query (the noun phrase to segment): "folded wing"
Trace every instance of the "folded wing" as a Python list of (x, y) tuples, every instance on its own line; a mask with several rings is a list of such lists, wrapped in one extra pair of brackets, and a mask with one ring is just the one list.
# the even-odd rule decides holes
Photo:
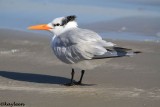
[(53, 46), (52, 46), (55, 53), (57, 57), (63, 61), (63, 62), (70, 63), (74, 63), (78, 62), (82, 60), (89, 59), (91, 59), (96, 56), (100, 56), (105, 54), (107, 52), (106, 47), (112, 47), (116, 45), (110, 42), (107, 42), (103, 40), (102, 39), (98, 34), (92, 31), (84, 29), (75, 28), (75, 29), (70, 30), (56, 37), (53, 42)]

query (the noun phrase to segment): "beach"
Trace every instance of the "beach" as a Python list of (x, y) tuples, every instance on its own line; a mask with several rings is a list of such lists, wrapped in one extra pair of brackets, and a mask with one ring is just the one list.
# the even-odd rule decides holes
[[(159, 107), (160, 103), (160, 69), (159, 65), (160, 59), (160, 43), (147, 41), (143, 42), (137, 41), (110, 40), (119, 46), (126, 48), (130, 48), (136, 51), (141, 51), (142, 53), (136, 55), (131, 57), (123, 57), (110, 59), (109, 62), (106, 58), (106, 63), (100, 67), (94, 68), (96, 69), (86, 71), (83, 81), (84, 85), (80, 86), (73, 86), (69, 87), (62, 85), (70, 81), (71, 68), (59, 61), (54, 55), (50, 46), (52, 35), (48, 35), (8, 29), (0, 29), (0, 99), (1, 107), (3, 102), (10, 103), (24, 103), (26, 107), (80, 107), (84, 106), (97, 107), (97, 106), (104, 107)], [(75, 80), (78, 80), (80, 75), (80, 71), (77, 71), (75, 75)]]

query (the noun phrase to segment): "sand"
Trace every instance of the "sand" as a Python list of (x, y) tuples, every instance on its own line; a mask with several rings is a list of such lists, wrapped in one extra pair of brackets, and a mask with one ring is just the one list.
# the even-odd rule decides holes
[[(159, 65), (160, 59), (160, 43), (148, 42), (122, 41), (118, 41), (114, 40), (113, 42), (119, 45), (127, 48), (131, 48), (137, 51), (142, 51), (142, 53), (132, 57), (128, 57), (116, 58), (106, 61), (106, 64), (102, 66), (92, 70), (88, 70), (84, 76), (83, 83), (86, 85), (80, 86), (75, 86), (69, 87), (62, 85), (70, 81), (70, 75), (71, 69), (67, 66), (61, 62), (54, 56), (52, 51), (50, 47), (50, 40), (52, 37), (48, 35), (42, 35), (21, 31), (12, 30), (6, 29), (0, 29), (0, 106), (3, 102), (10, 103), (16, 102), (17, 103), (24, 103), (26, 107), (98, 107), (96, 106), (103, 107), (160, 107), (160, 69)], [(79, 79), (80, 72), (76, 72), (75, 80)]]

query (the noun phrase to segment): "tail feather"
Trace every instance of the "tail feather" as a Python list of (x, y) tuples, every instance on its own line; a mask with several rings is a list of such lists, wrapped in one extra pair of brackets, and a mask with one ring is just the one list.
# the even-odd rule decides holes
[[(132, 49), (120, 47), (112, 47), (112, 50), (123, 51), (131, 51)], [(107, 47), (106, 50), (108, 49)]]
[(143, 53), (141, 51), (134, 51), (135, 54)]
[(121, 57), (128, 56), (132, 56), (136, 54), (143, 53), (139, 51), (134, 51), (131, 49), (119, 47), (113, 47), (111, 48), (106, 48), (107, 52), (106, 53), (102, 55), (94, 56), (93, 59), (97, 59), (108, 58)]

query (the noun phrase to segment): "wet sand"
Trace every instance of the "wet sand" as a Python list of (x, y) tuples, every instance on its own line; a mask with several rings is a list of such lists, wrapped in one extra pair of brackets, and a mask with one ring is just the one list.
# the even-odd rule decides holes
[[(10, 103), (14, 102), (19, 103), (24, 103), (26, 107), (83, 107), (81, 106), (96, 107), (98, 106), (103, 107), (160, 107), (160, 69), (159, 65), (160, 59), (160, 43), (148, 42), (119, 41), (112, 41), (119, 46), (122, 46), (126, 48), (131, 48), (137, 51), (142, 51), (142, 53), (132, 57), (115, 58), (105, 62), (107, 63), (102, 66), (95, 69), (86, 71), (83, 82), (86, 85), (80, 86), (76, 86), (68, 87), (61, 85), (70, 81), (70, 75), (71, 69), (67, 66), (61, 62), (54, 56), (52, 51), (50, 47), (50, 42), (51, 36), (40, 35), (33, 33), (31, 33), (20, 31), (4, 29), (0, 29), (0, 102), (6, 102)], [(76, 72), (75, 80), (79, 79), (80, 72)]]

